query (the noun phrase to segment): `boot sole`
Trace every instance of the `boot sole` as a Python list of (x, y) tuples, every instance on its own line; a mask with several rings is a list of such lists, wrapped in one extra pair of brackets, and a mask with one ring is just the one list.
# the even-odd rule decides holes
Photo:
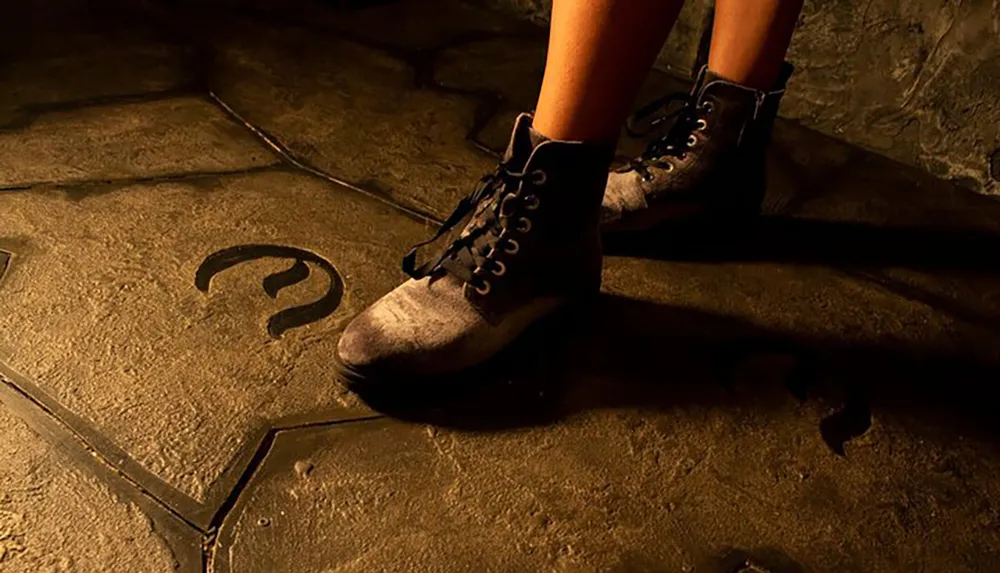
[(461, 370), (434, 375), (393, 373), (362, 371), (342, 363), (338, 357), (334, 362), (336, 372), (349, 391), (355, 394), (370, 408), (376, 412), (400, 420), (417, 423), (447, 426), (468, 426), (472, 429), (483, 420), (460, 422), (469, 403), (479, 404), (481, 392), (496, 388), (508, 379), (497, 372), (495, 358), (504, 354), (523, 337), (519, 337), (497, 355), (483, 362)]
[(520, 342), (524, 341), (549, 325), (559, 323), (564, 313), (570, 313), (598, 299), (599, 293), (566, 302), (537, 320), (516, 336), (505, 346), (495, 354), (477, 363), (458, 370), (429, 374), (370, 368), (358, 368), (345, 363), (336, 351), (333, 357), (334, 374), (345, 384), (347, 389), (361, 398), (376, 411), (406, 418), (413, 410), (437, 408), (441, 403), (459, 398), (466, 393), (475, 390), (479, 383), (497, 377), (496, 358), (516, 350)]

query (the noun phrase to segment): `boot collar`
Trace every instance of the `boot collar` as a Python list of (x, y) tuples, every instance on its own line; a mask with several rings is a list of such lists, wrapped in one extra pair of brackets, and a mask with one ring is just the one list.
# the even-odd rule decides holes
[(697, 102), (701, 102), (707, 90), (715, 85), (722, 85), (747, 91), (762, 99), (782, 95), (788, 82), (795, 68), (788, 62), (783, 62), (778, 78), (771, 90), (757, 90), (739, 83), (710, 70), (707, 65), (703, 65), (698, 72), (691, 92)]

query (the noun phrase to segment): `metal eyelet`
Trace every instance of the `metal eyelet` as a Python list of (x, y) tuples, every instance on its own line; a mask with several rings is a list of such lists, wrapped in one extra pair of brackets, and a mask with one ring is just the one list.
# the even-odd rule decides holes
[(532, 226), (531, 221), (526, 218), (522, 217), (518, 219), (518, 224), (516, 230), (520, 233), (525, 234), (531, 231)]
[(525, 205), (525, 209), (532, 211), (537, 209), (540, 204), (540, 200), (537, 196), (533, 195), (529, 195), (524, 197)]
[(687, 145), (690, 149), (696, 146), (698, 142), (698, 140), (693, 134), (691, 135), (690, 135), (687, 141)]
[(498, 268), (491, 271), (495, 276), (500, 277), (504, 275), (506, 271), (506, 266), (500, 261), (494, 261), (494, 263)]
[(540, 186), (544, 185), (547, 181), (547, 174), (543, 170), (539, 169), (533, 171), (531, 175), (531, 180), (532, 184), (536, 186)]
[(488, 295), (491, 289), (491, 283), (487, 280), (483, 279), (483, 287), (474, 287), (476, 292), (483, 296)]
[(696, 123), (696, 130), (698, 131), (702, 131), (707, 128), (707, 124), (706, 120), (702, 119), (698, 119)]
[(506, 246), (504, 248), (504, 252), (511, 255), (516, 255), (519, 251), (519, 243), (513, 239), (509, 239)]
[(672, 163), (665, 159), (659, 159), (652, 163), (652, 167), (663, 170), (667, 172), (673, 171), (674, 167)]
[(714, 105), (710, 102), (706, 102), (702, 104), (702, 108), (706, 114), (710, 114), (712, 113), (714, 109)]

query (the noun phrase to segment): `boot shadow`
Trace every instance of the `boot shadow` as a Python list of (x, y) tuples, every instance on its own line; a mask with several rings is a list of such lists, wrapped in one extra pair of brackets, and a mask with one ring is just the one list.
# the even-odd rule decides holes
[(605, 237), (605, 252), (609, 255), (640, 257), (659, 260), (713, 262), (765, 262), (818, 265), (857, 269), (903, 268), (924, 271), (963, 271), (988, 276), (1000, 276), (1000, 263), (997, 258), (1000, 248), (1000, 235), (983, 230), (955, 227), (907, 226), (878, 226), (868, 223), (798, 218), (789, 216), (769, 215), (740, 225), (714, 219), (692, 219), (648, 233)]
[(416, 389), (409, 395), (361, 396), (375, 409), (399, 419), (467, 431), (486, 432), (552, 424), (575, 414), (592, 410), (626, 408), (660, 411), (693, 407), (750, 407), (760, 410), (788, 408), (789, 397), (799, 401), (819, 400), (832, 406), (833, 413), (822, 420), (817, 430), (831, 450), (843, 456), (845, 442), (864, 434), (871, 424), (872, 412), (918, 418), (929, 425), (948, 425), (957, 432), (984, 436), (997, 443), (1000, 389), (990, 382), (1000, 379), (1000, 363), (973, 357), (936, 352), (932, 341), (925, 346), (851, 344), (832, 338), (818, 338), (771, 331), (738, 319), (605, 294), (589, 307), (573, 307), (541, 322), (483, 367), (431, 388)]

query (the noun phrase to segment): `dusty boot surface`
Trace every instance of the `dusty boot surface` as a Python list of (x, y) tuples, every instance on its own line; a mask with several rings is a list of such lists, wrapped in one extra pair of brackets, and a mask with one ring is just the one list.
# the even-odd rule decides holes
[[(531, 129), (531, 116), (524, 114), (517, 119), (508, 150), (494, 174), (484, 177), (479, 187), (462, 201), (433, 239), (414, 248), (402, 263), (411, 278), (358, 315), (343, 333), (338, 346), (338, 363), (347, 382), (354, 390), (381, 385), (413, 384), (417, 380), (456, 373), (482, 363), (501, 350), (531, 324), (565, 304), (599, 293), (601, 272), (599, 224), (600, 205), (612, 152), (611, 147), (577, 142), (541, 140)], [(415, 263), (418, 250), (438, 240), (467, 218), (468, 222), (461, 235), (420, 266)]]
[[(751, 217), (759, 212), (764, 197), (766, 184), (765, 153), (784, 87), (793, 69), (787, 63), (774, 89), (769, 91), (755, 90), (728, 80), (703, 67), (690, 94), (673, 94), (655, 101), (641, 109), (630, 119), (630, 131), (654, 130), (672, 124), (663, 136), (652, 142), (642, 154), (610, 174), (602, 207), (602, 227), (606, 233), (647, 231), (694, 217), (715, 216), (727, 219)], [(661, 115), (654, 115), (677, 100), (683, 104), (678, 110)]]

